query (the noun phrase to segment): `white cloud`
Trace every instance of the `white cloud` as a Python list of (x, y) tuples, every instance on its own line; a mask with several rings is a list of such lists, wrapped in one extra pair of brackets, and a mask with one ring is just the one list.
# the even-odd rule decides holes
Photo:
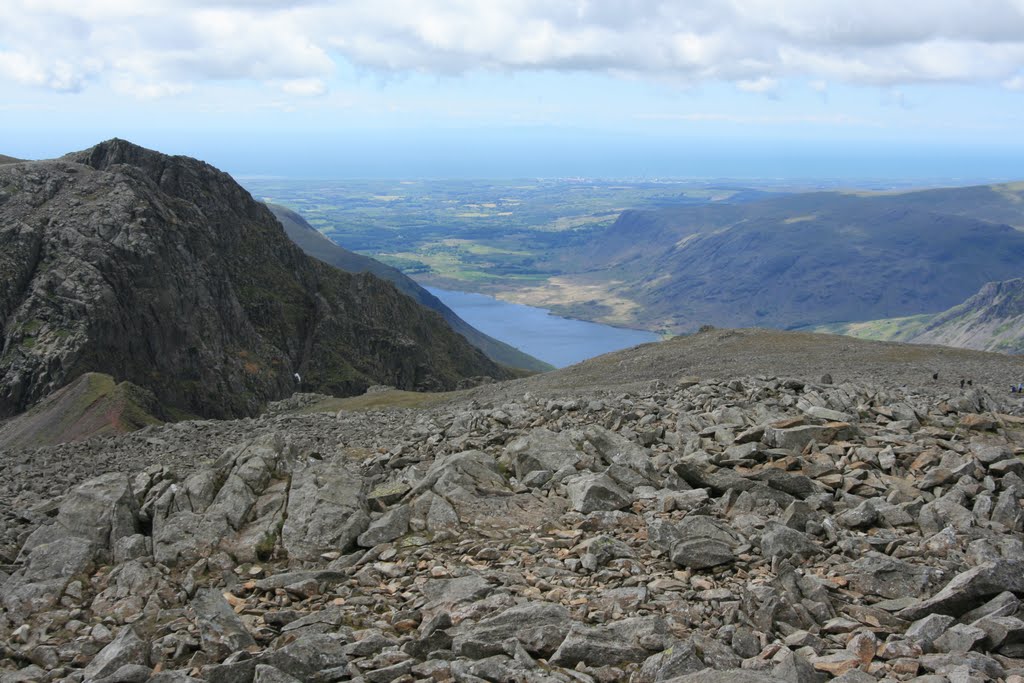
[(730, 81), (743, 90), (770, 93), (786, 78), (887, 86), (927, 82), (1016, 83), (1024, 63), (1024, 4), (1019, 0), (859, 0), (689, 0), (685, 2), (598, 0), (374, 0), (146, 0), (6, 0), (0, 4), (0, 79), (53, 90), (75, 91), (97, 81), (135, 84), (134, 92), (143, 97), (175, 94), (186, 84), (213, 81), (258, 81), (277, 85), (290, 94), (319, 95), (334, 74), (336, 59), (375, 71), (457, 74), (480, 69), (592, 71), (678, 83)]
[(1002, 84), (1002, 86), (1010, 90), (1020, 91), (1024, 91), (1024, 76), (1018, 75), (1005, 80)]
[(60, 59), (47, 62), (34, 55), (28, 55), (16, 52), (0, 52), (0, 73), (17, 83), (48, 88), (60, 92), (77, 92), (82, 88), (84, 81), (91, 75), (88, 68), (77, 68), (67, 61)]
[(115, 91), (141, 100), (160, 99), (191, 92), (194, 86), (190, 83), (186, 83), (162, 81), (139, 81), (132, 78), (120, 76), (112, 80), (111, 85)]
[(736, 84), (737, 88), (745, 92), (760, 94), (770, 94), (775, 92), (779, 85), (777, 80), (766, 76), (762, 76), (756, 79), (739, 80)]
[(287, 94), (302, 97), (317, 97), (326, 94), (327, 90), (327, 85), (323, 80), (316, 78), (305, 78), (286, 81), (281, 84), (281, 90)]

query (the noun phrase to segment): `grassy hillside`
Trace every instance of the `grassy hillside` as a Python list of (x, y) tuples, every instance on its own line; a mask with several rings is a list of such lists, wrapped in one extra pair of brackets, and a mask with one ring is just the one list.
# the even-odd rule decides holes
[(808, 330), (816, 332), (851, 336), (859, 338), (880, 341), (909, 341), (922, 331), (935, 316), (935, 314), (922, 314), (914, 316), (848, 323), (835, 323), (813, 326)]

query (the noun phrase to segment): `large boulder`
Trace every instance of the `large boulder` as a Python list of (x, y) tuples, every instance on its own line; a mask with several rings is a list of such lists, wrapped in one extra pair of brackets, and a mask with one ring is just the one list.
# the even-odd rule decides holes
[(188, 564), (217, 550), (230, 551), (240, 562), (255, 559), (269, 542), (272, 548), (278, 530), (283, 522), (287, 459), (288, 452), (281, 437), (272, 435), (228, 449), (211, 469), (204, 469), (190, 476), (181, 484), (172, 485), (164, 490), (152, 505), (153, 551), (156, 560), (167, 565)]
[(122, 629), (120, 633), (95, 656), (84, 671), (85, 679), (91, 681), (104, 678), (118, 671), (122, 666), (148, 664), (150, 653), (149, 644), (140, 638), (133, 628), (129, 626)]
[(920, 596), (929, 593), (939, 583), (943, 574), (940, 570), (926, 566), (912, 564), (880, 553), (872, 552), (850, 564), (840, 568), (853, 589), (863, 593), (891, 599)]
[(300, 635), (293, 641), (276, 650), (266, 651), (258, 657), (207, 667), (202, 672), (207, 683), (252, 683), (258, 666), (272, 667), (301, 681), (310, 680), (315, 674), (331, 669), (343, 668), (348, 662), (348, 657), (345, 652), (346, 639), (340, 633)]
[(314, 560), (327, 551), (346, 551), (367, 528), (370, 521), (366, 498), (366, 486), (362, 476), (347, 465), (328, 462), (315, 462), (293, 474), (287, 509), (287, 517), (282, 529), (282, 543), (290, 558), (302, 560)]
[(556, 517), (564, 510), (565, 502), (562, 498), (538, 496), (534, 492), (514, 493), (495, 459), (483, 451), (469, 450), (438, 458), (408, 495), (413, 498), (414, 516), (423, 517), (428, 529), (454, 527), (460, 524), (483, 526), (516, 526), (537, 527)]
[(510, 641), (517, 640), (527, 652), (534, 656), (550, 657), (564, 640), (572, 625), (572, 620), (568, 611), (560, 605), (543, 602), (527, 602), (508, 609), (498, 614), (473, 624), (464, 622), (455, 635), (452, 648), (456, 654), (476, 659), (504, 653)]
[(93, 544), (100, 553), (106, 555), (119, 539), (136, 534), (139, 527), (137, 502), (127, 474), (112, 472), (87, 481), (74, 488), (61, 503), (57, 517), (53, 524), (40, 527), (27, 539), (23, 547), (25, 553), (40, 545), (70, 538), (82, 538)]
[(590, 424), (582, 431), (585, 438), (608, 465), (616, 465), (628, 467), (649, 481), (653, 481), (658, 477), (652, 462), (652, 454), (650, 450), (626, 438), (599, 425)]
[(201, 588), (196, 594), (191, 603), (199, 628), (202, 649), (216, 660), (221, 660), (234, 652), (255, 645), (255, 641), (246, 629), (244, 625), (218, 590), (210, 588)]
[(556, 433), (544, 428), (535, 428), (514, 440), (506, 446), (503, 458), (513, 470), (517, 478), (521, 480), (530, 472), (544, 470), (554, 473), (561, 469), (575, 465), (580, 455), (565, 432)]
[(568, 481), (567, 488), (572, 508), (577, 511), (585, 514), (596, 511), (621, 509), (630, 505), (632, 501), (631, 495), (620, 487), (613, 479), (606, 474), (600, 474), (590, 473), (577, 476)]
[(934, 596), (902, 610), (897, 614), (900, 618), (913, 621), (931, 614), (943, 614), (957, 617), (982, 603), (982, 601), (1007, 591), (1020, 595), (1024, 594), (1024, 560), (1016, 559), (1007, 559), (1000, 561), (986, 562), (956, 576)]
[(736, 559), (734, 549), (742, 543), (740, 535), (724, 522), (705, 515), (689, 515), (676, 524), (665, 520), (654, 520), (648, 526), (648, 541), (650, 545), (668, 554), (672, 561), (679, 565), (694, 569), (704, 569), (723, 564), (731, 563)]
[(626, 662), (642, 662), (654, 653), (664, 650), (670, 643), (669, 630), (661, 617), (632, 617), (603, 626), (588, 626), (575, 622), (551, 659), (552, 663), (560, 666), (571, 667), (583, 662), (590, 666), (614, 665)]
[(72, 537), (36, 546), (31, 550), (25, 567), (12, 575), (0, 587), (0, 600), (9, 613), (23, 619), (33, 614), (42, 612), (56, 605), (69, 583), (76, 577), (87, 575), (93, 569), (97, 553), (97, 546), (85, 538)]

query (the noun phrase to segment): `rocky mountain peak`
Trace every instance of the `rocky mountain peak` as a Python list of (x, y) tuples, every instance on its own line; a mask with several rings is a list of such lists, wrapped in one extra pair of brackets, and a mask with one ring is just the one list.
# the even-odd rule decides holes
[(965, 305), (974, 305), (990, 304), (993, 308), (992, 313), (999, 317), (1004, 317), (1024, 315), (1024, 277), (1009, 280), (987, 283), (975, 296), (968, 299)]
[(188, 163), (196, 161), (185, 157), (173, 157), (141, 146), (119, 138), (112, 138), (85, 150), (64, 155), (63, 159), (90, 166), (98, 170), (107, 170), (113, 165), (125, 164), (141, 168), (165, 167), (169, 162)]
[(358, 392), (375, 383), (411, 389), (450, 388), (469, 376), (506, 377), (506, 373), (447, 327), (444, 321), (372, 275), (349, 275), (308, 257), (289, 241), (276, 218), (225, 173), (192, 158), (165, 155), (116, 138), (57, 160), (0, 166), (0, 324), (3, 328), (3, 351), (0, 357), (0, 417), (19, 412), (86, 372), (101, 372), (150, 390), (170, 409), (208, 416), (235, 416), (255, 413), (263, 403), (292, 393), (300, 377), (302, 388), (343, 395)]

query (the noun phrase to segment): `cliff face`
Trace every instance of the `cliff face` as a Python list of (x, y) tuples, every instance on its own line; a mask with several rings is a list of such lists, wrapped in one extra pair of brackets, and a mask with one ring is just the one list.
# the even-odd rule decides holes
[(17, 413), (87, 371), (103, 372), (150, 389), (164, 405), (211, 417), (243, 416), (295, 389), (294, 372), (302, 375), (302, 389), (339, 394), (358, 393), (370, 384), (384, 383), (408, 389), (444, 389), (469, 376), (506, 377), (506, 373), (449, 328), (443, 320), (372, 275), (349, 275), (310, 258), (288, 240), (276, 218), (227, 175), (204, 163), (187, 157), (170, 157), (117, 139), (57, 160), (0, 166), (0, 321), (4, 347), (0, 360), (0, 417)]

